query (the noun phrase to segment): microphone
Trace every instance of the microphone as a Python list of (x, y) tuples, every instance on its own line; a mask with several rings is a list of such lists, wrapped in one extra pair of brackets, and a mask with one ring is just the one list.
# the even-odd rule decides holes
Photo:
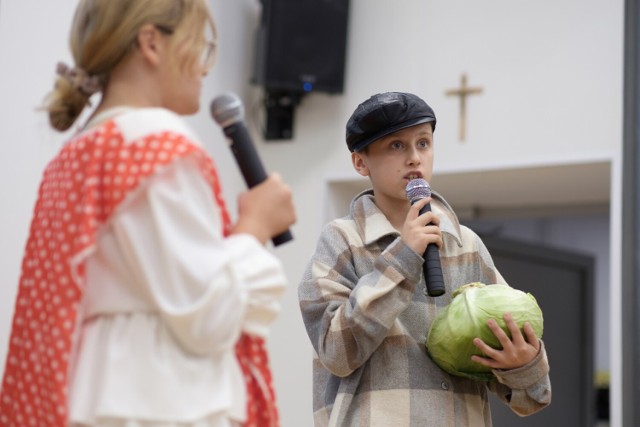
[[(428, 244), (423, 256), (424, 260), (423, 267), (423, 271), (428, 295), (434, 297), (443, 295), (445, 292), (445, 287), (442, 272), (438, 248), (436, 244)], [(419, 178), (410, 181), (406, 187), (406, 196), (412, 205), (416, 202), (420, 200), (431, 196), (431, 190), (427, 181), (423, 179)], [(429, 203), (420, 210), (419, 214), (421, 215), (432, 210)]]
[[(215, 98), (210, 105), (210, 112), (213, 118), (223, 129), (241, 172), (248, 187), (250, 188), (255, 186), (267, 179), (267, 175), (249, 134), (244, 122), (244, 108), (241, 101), (238, 96), (232, 93), (226, 93)], [(287, 242), (293, 239), (291, 232), (287, 229), (286, 231), (272, 238), (272, 243), (276, 246)]]

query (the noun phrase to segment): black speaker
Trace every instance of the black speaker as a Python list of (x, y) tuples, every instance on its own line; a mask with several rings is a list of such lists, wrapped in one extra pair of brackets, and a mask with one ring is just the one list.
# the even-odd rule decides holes
[(330, 93), (342, 93), (344, 85), (349, 0), (262, 0), (262, 16), (257, 35), (257, 50), (254, 79), (256, 83), (268, 90), (289, 91), (306, 93), (314, 91)]

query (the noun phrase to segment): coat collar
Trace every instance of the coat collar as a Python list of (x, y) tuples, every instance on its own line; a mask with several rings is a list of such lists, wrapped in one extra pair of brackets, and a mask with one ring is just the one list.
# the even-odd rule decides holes
[[(399, 235), (399, 233), (390, 223), (386, 217), (374, 202), (374, 198), (373, 189), (368, 189), (357, 195), (351, 202), (350, 213), (357, 225), (358, 233), (366, 246), (388, 235)], [(440, 218), (440, 226), (441, 232), (451, 235), (456, 241), (459, 246), (462, 246), (462, 241), (459, 221), (453, 210), (443, 197), (436, 192), (432, 192), (432, 198), (431, 209)]]

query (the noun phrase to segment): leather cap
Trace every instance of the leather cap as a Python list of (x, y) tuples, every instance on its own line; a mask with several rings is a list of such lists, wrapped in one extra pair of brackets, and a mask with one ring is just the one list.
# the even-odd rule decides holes
[(436, 119), (433, 109), (423, 100), (414, 94), (398, 92), (387, 92), (374, 95), (359, 105), (348, 121), (346, 127), (346, 140), (348, 148), (352, 152), (361, 150), (378, 139), (395, 132), (416, 125), (430, 122), (435, 131)]

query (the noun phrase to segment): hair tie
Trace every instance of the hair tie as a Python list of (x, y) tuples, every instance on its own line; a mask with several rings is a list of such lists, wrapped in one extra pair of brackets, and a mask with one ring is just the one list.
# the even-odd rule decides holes
[(82, 93), (86, 96), (89, 97), (98, 92), (102, 89), (102, 85), (98, 76), (89, 76), (82, 68), (76, 67), (71, 68), (59, 61), (56, 71), (58, 75), (66, 79), (74, 88)]

